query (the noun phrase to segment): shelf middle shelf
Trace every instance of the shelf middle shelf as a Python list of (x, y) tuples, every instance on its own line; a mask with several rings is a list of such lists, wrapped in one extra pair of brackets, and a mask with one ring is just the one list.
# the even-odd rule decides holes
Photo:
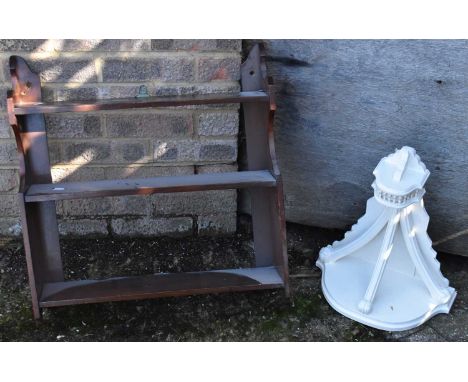
[(247, 171), (177, 176), (166, 176), (150, 178), (134, 179), (104, 180), (80, 182), (37, 184), (30, 185), (25, 194), (25, 202), (36, 202), (57, 200), (91, 198), (95, 197), (129, 195), (141, 195), (159, 193), (179, 192), (254, 187), (276, 187), (276, 180), (269, 170), (261, 170), (259, 171)]

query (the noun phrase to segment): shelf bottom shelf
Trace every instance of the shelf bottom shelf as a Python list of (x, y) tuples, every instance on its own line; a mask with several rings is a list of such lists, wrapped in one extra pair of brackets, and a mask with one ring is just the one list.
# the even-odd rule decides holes
[(47, 283), (43, 285), (39, 307), (50, 307), (111, 301), (135, 300), (162, 297), (190, 295), (197, 294), (279, 288), (285, 286), (277, 267), (259, 267), (252, 268), (221, 270), (199, 272), (177, 273), (169, 273), (131, 277), (120, 277), (101, 280), (84, 280)]

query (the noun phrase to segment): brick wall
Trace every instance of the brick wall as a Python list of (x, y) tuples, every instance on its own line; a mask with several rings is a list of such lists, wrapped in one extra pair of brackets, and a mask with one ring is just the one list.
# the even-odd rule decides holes
[[(40, 73), (44, 100), (53, 101), (131, 97), (136, 95), (141, 84), (147, 85), (150, 95), (174, 95), (194, 93), (231, 92), (239, 90), (239, 79), (241, 40), (0, 40), (0, 187), (0, 236), (18, 235), (20, 231), (16, 195), (18, 183), (16, 149), (11, 129), (7, 122), (5, 106), (6, 91), (9, 87), (8, 56), (17, 54), (27, 59), (33, 70)], [(230, 171), (235, 170), (237, 161), (238, 105), (211, 105), (195, 107), (57, 114), (46, 116), (53, 181), (74, 181)], [(233, 232), (236, 226), (237, 194), (235, 190), (154, 195), (150, 197), (132, 196), (57, 202), (60, 232), (64, 235), (133, 235), (202, 234)]]

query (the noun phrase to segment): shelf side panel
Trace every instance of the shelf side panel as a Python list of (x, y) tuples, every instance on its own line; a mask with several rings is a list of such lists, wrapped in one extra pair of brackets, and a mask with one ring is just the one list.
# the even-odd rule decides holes
[[(20, 187), (19, 200), (27, 264), (32, 295), (34, 315), (37, 319), (40, 314), (36, 297), (40, 294), (43, 283), (63, 281), (63, 274), (56, 214), (55, 202), (37, 203), (25, 203), (23, 193), (31, 183), (40, 183), (51, 182), (50, 164), (44, 116), (40, 113), (15, 117), (13, 111), (9, 109), (10, 122), (15, 133), (20, 159)], [(39, 77), (33, 73), (23, 59), (13, 55), (10, 59), (10, 69), (13, 88), (11, 94), (12, 102), (41, 102), (41, 91)]]
[(268, 168), (274, 175), (277, 181), (275, 188), (267, 189), (255, 188), (250, 190), (251, 200), (251, 208), (256, 259), (257, 266), (275, 266), (280, 270), (288, 294), (288, 263), (286, 247), (286, 231), (284, 213), (283, 195), (281, 177), (277, 163), (274, 147), (273, 126), (273, 117), (276, 106), (273, 101), (273, 97), (266, 74), (266, 69), (260, 46), (256, 45), (252, 48), (246, 61), (242, 64), (241, 73), (241, 83), (243, 91), (254, 91), (262, 90), (268, 93), (271, 101), (267, 104), (244, 104), (243, 109), (246, 140), (248, 170), (255, 170), (262, 168)]

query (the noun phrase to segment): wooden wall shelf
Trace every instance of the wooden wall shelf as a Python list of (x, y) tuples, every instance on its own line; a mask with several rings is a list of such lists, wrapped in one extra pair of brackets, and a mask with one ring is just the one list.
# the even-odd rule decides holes
[[(34, 317), (41, 318), (41, 308), (78, 304), (218, 292), (252, 290), (283, 287), (289, 293), (287, 254), (282, 181), (275, 154), (273, 132), (273, 119), (276, 106), (273, 98), (271, 81), (266, 77), (266, 68), (260, 46), (255, 45), (241, 68), (241, 92), (234, 94), (217, 94), (101, 100), (95, 101), (42, 103), (40, 77), (31, 71), (25, 60), (17, 56), (10, 57), (10, 70), (13, 90), (8, 91), (7, 102), (9, 120), (15, 135), (19, 155), (20, 183), (18, 195)], [(251, 194), (255, 260), (255, 268), (111, 278), (104, 280), (88, 280), (64, 281), (56, 214), (55, 200), (107, 197), (121, 195), (145, 195), (156, 193), (183, 192), (239, 188), (248, 188)], [(248, 171), (137, 179), (125, 179), (64, 183), (52, 183), (44, 114), (51, 113), (166, 107), (224, 103), (241, 103), (243, 110), (248, 162)]]

